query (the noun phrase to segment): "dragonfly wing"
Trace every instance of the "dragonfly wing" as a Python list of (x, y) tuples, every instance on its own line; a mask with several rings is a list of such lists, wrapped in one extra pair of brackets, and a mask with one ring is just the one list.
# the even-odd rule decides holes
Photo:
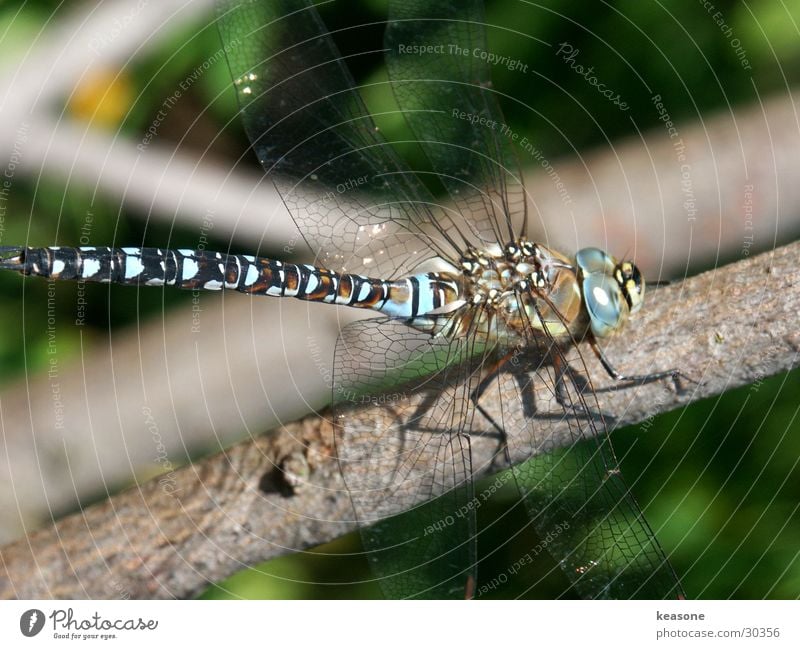
[(581, 598), (641, 599), (674, 599), (683, 596), (678, 579), (639, 506), (623, 480), (600, 409), (578, 349), (563, 350), (551, 341), (519, 359), (512, 374), (498, 375), (487, 398), (502, 400), (502, 411), (494, 415), (503, 422), (512, 458), (531, 458), (514, 466), (513, 471), (520, 491), (541, 543), (559, 563)]
[(473, 239), (481, 243), (506, 243), (525, 231), (527, 207), (525, 192), (516, 154), (512, 142), (517, 137), (507, 126), (491, 84), (491, 70), (486, 56), (487, 46), (482, 2), (478, 0), (431, 2), (424, 0), (392, 0), (385, 39), (387, 66), (394, 93), (408, 123), (465, 221), (461, 228), (469, 228)]
[(273, 180), (297, 226), (317, 258), (316, 262), (329, 268), (374, 276), (403, 275), (434, 254), (453, 253), (435, 247), (440, 243), (432, 198), (417, 177), (408, 170), (376, 127), (361, 98), (346, 65), (314, 7), (308, 0), (271, 0), (267, 2), (228, 0), (220, 2), (218, 24), (239, 100), (244, 127), (261, 164)]
[(469, 506), (473, 497), (471, 438), (484, 432), (485, 424), (474, 409), (469, 397), (477, 384), (486, 352), (471, 341), (450, 341), (414, 331), (401, 322), (367, 320), (351, 324), (343, 330), (336, 348), (334, 402), (337, 456), (360, 523), (364, 544), (375, 572), (389, 598), (463, 598), (471, 595), (476, 569), (474, 508)]

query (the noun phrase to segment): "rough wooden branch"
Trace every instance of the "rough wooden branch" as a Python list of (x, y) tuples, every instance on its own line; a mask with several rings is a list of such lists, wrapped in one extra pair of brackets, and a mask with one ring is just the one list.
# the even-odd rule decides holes
[[(333, 459), (330, 423), (321, 415), (314, 415), (123, 493), (4, 547), (1, 552), (0, 595), (5, 598), (91, 597), (96, 598), (189, 597), (238, 570), (289, 551), (308, 548), (334, 538), (354, 527), (347, 497)], [(681, 393), (658, 384), (602, 392), (602, 409), (616, 417), (618, 425), (636, 424), (651, 416), (794, 367), (800, 347), (796, 316), (800, 309), (800, 242), (708, 272), (652, 293), (644, 311), (606, 351), (626, 371), (639, 373), (674, 366), (703, 382)], [(590, 365), (591, 376), (600, 389), (610, 386), (598, 365)], [(493, 448), (476, 442), (475, 463), (480, 467)]]

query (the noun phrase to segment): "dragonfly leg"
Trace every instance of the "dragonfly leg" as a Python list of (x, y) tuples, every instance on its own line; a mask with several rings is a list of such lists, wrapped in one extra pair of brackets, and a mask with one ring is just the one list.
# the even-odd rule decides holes
[(648, 383), (665, 379), (671, 378), (676, 389), (679, 393), (685, 391), (680, 381), (682, 380), (699, 385), (700, 383), (679, 370), (675, 368), (647, 374), (637, 375), (625, 375), (618, 371), (610, 362), (607, 358), (594, 337), (590, 336), (590, 344), (593, 351), (610, 377), (617, 381)]
[[(437, 392), (431, 391), (426, 393), (411, 415), (403, 424), (400, 428), (403, 437), (402, 442), (403, 447), (405, 447), (405, 435), (410, 430), (416, 431), (427, 430), (430, 432), (441, 432), (441, 429), (433, 429), (422, 425), (422, 420), (425, 415), (432, 411), (440, 396)], [(451, 435), (453, 439), (460, 438), (463, 440), (466, 447), (470, 466), (472, 461), (471, 448), (471, 436), (469, 431), (461, 431)], [(395, 470), (399, 470), (399, 464)], [(400, 415), (395, 415), (398, 419)]]
[(498, 452), (493, 456), (491, 467), (494, 469), (501, 454), (504, 459), (507, 467), (511, 465), (511, 459), (508, 444), (507, 432), (497, 423), (491, 415), (480, 403), (480, 399), (493, 380), (498, 376), (511, 361), (515, 354), (514, 349), (504, 355), (494, 363), (481, 381), (472, 392), (470, 399), (475, 407), (491, 425), (498, 434), (499, 442)]
[(570, 381), (580, 395), (588, 389), (588, 383), (581, 381), (574, 375), (566, 361), (560, 353), (555, 353), (553, 360), (553, 365), (556, 373), (555, 386), (555, 396), (557, 401), (564, 409), (572, 412), (577, 415), (600, 421), (612, 422), (615, 418), (611, 415), (600, 411), (593, 411), (586, 405), (584, 400), (571, 397), (567, 392), (566, 381)]
[[(507, 434), (504, 429), (480, 403), (480, 399), (491, 383), (502, 372), (506, 371), (511, 373), (517, 381), (524, 411), (528, 417), (536, 417), (537, 410), (535, 399), (535, 385), (524, 365), (522, 371), (514, 361), (517, 353), (513, 350), (494, 363), (479, 384), (473, 391), (470, 398), (474, 406), (486, 419), (496, 431), (499, 439), (499, 448), (492, 461), (492, 467), (497, 466), (502, 453), (507, 467), (511, 465)], [(614, 417), (606, 413), (590, 410), (582, 399), (576, 399), (567, 393), (566, 380), (571, 381), (580, 394), (587, 388), (587, 384), (581, 384), (561, 355), (557, 353), (552, 360), (556, 372), (555, 383), (555, 397), (561, 407), (577, 416), (598, 420), (613, 421)]]

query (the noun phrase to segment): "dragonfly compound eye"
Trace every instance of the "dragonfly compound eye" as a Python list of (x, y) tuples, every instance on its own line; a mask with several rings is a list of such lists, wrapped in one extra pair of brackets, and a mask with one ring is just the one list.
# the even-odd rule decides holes
[(631, 262), (617, 263), (613, 257), (598, 248), (584, 248), (576, 253), (576, 264), (579, 270), (586, 309), (589, 316), (590, 326), (594, 335), (600, 338), (612, 335), (623, 326), (629, 313), (638, 309), (641, 304), (641, 292), (635, 280), (641, 281), (641, 274)]
[(625, 307), (622, 292), (616, 282), (606, 274), (592, 274), (584, 277), (583, 284), (584, 301), (589, 316), (592, 332), (599, 338), (604, 338), (613, 334), (620, 329), (626, 320), (628, 311)]

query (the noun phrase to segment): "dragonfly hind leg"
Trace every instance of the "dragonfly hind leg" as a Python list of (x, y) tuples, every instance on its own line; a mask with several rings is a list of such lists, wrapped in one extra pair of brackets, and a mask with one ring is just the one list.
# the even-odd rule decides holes
[[(497, 470), (511, 466), (511, 458), (508, 445), (508, 437), (505, 430), (480, 403), (481, 398), (491, 383), (505, 368), (511, 362), (515, 352), (510, 351), (495, 362), (480, 382), (471, 393), (469, 398), (476, 410), (487, 420), (497, 433), (499, 446), (497, 451), (492, 458), (490, 469)], [(497, 460), (502, 456), (506, 466), (501, 466)], [(527, 409), (529, 404), (523, 403), (523, 407)], [(526, 395), (524, 389), (521, 394)]]
[[(536, 403), (534, 382), (530, 375), (532, 371), (530, 367), (517, 361), (518, 352), (512, 350), (492, 365), (476, 388), (472, 391), (470, 399), (474, 406), (496, 431), (499, 441), (499, 447), (492, 460), (492, 468), (505, 468), (512, 465), (508, 442), (508, 435), (505, 429), (479, 401), (487, 389), (500, 373), (509, 372), (517, 383), (523, 411), (527, 417), (548, 417), (548, 414), (539, 413)], [(608, 421), (615, 419), (610, 415), (589, 409), (582, 398), (575, 399), (569, 396), (565, 381), (570, 380), (579, 394), (588, 389), (588, 382), (581, 382), (571, 371), (565, 360), (557, 354), (553, 361), (555, 371), (554, 392), (557, 403), (565, 410), (576, 416)], [(499, 466), (499, 457), (504, 457), (505, 466)]]

